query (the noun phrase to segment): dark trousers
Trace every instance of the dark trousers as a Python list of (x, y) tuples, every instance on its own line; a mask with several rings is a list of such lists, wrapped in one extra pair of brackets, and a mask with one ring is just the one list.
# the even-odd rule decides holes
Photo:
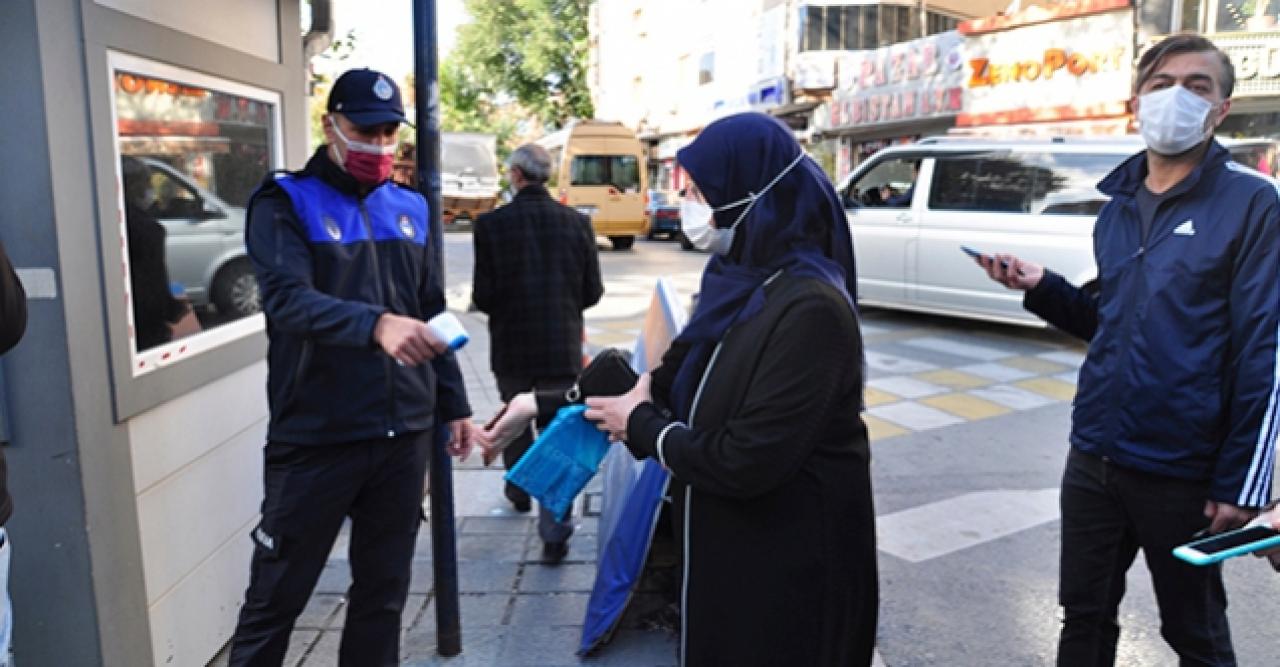
[[(540, 377), (498, 375), (496, 378), (501, 399), (504, 403), (519, 393), (534, 390), (567, 389), (575, 383), (576, 376), (562, 376)], [(540, 506), (538, 528), (541, 539), (549, 543), (561, 543), (567, 541), (573, 532), (572, 515), (567, 515), (564, 521), (558, 521), (550, 511)], [(532, 428), (526, 430), (502, 452), (504, 466), (508, 469), (514, 466), (528, 450), (534, 439)], [(504, 491), (508, 499), (514, 501), (521, 498), (528, 499), (526, 491), (506, 481)], [(540, 418), (537, 422), (539, 429), (549, 424), (554, 415), (544, 419)]]
[(412, 559), (420, 521), (431, 434), (428, 430), (398, 437), (332, 445), (299, 446), (272, 442), (265, 446), (265, 491), (261, 522), (251, 535), (255, 543), (250, 582), (233, 639), (229, 663), (233, 666), (280, 666), (295, 622), (309, 599), (345, 518), (351, 517), (350, 562), (352, 581), (347, 597), (347, 612), (339, 653), (340, 665), (398, 665), (401, 614), (408, 594)]
[(1208, 495), (1208, 483), (1158, 476), (1119, 467), (1108, 460), (1071, 448), (1061, 487), (1062, 538), (1059, 596), (1065, 615), (1057, 654), (1060, 667), (1113, 666), (1119, 633), (1117, 611), (1125, 591), (1125, 575), (1141, 548), (1151, 574), (1161, 619), (1161, 635), (1180, 657), (1180, 665), (1232, 666), (1236, 664), (1225, 611), (1227, 603), (1220, 566), (1196, 567), (1173, 557), (1170, 551), (1209, 525), (1202, 512)]

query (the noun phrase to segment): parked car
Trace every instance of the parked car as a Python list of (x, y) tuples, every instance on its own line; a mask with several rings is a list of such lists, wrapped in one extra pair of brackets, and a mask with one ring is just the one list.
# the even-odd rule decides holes
[[(1043, 321), (1022, 308), (1022, 295), (990, 280), (960, 248), (965, 245), (981, 252), (1008, 252), (1049, 267), (1073, 283), (1090, 289), (1097, 275), (1091, 240), (1096, 216), (1108, 199), (1095, 185), (1124, 160), (1145, 147), (1138, 136), (1099, 139), (998, 140), (971, 138), (937, 137), (882, 150), (861, 164), (839, 187), (854, 240), (860, 304), (1043, 327)], [(1254, 168), (1271, 141), (1220, 139), (1236, 160)]]
[(650, 190), (646, 207), (646, 215), (648, 219), (649, 227), (647, 238), (651, 241), (661, 234), (669, 240), (676, 240), (681, 238), (680, 214), (680, 199), (678, 194), (655, 190)]
[(171, 281), (181, 285), (193, 306), (200, 308), (214, 305), (220, 316), (232, 319), (257, 313), (262, 309), (255, 273), (244, 249), (245, 208), (228, 204), (167, 163), (153, 158), (126, 155), (122, 160), (133, 161), (144, 169), (154, 197), (147, 210), (166, 228), (166, 263)]

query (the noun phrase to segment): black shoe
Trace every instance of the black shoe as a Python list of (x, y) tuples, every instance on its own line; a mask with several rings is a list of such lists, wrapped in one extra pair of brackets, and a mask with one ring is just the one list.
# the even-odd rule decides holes
[(542, 563), (550, 565), (557, 565), (562, 562), (567, 555), (568, 551), (568, 547), (567, 542), (544, 542), (542, 554)]
[(508, 482), (504, 488), (504, 495), (511, 503), (515, 511), (521, 513), (527, 513), (531, 511), (531, 501), (530, 496), (521, 489), (509, 483)]

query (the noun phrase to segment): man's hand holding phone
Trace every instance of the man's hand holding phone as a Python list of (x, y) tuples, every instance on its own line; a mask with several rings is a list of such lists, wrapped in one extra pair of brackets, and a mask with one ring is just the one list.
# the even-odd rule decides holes
[(991, 279), (1011, 289), (1025, 291), (1034, 288), (1042, 279), (1044, 272), (1043, 266), (1023, 260), (1009, 254), (989, 255), (965, 246), (961, 246), (961, 250), (972, 257), (979, 266), (985, 270)]

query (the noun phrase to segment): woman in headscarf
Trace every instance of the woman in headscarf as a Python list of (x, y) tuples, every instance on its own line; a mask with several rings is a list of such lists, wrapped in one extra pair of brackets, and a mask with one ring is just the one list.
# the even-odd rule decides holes
[[(705, 269), (696, 312), (656, 368), (623, 397), (588, 398), (586, 416), (641, 457), (656, 457), (671, 473), (676, 516), (684, 540), (681, 659), (683, 665), (869, 665), (875, 640), (878, 593), (868, 440), (862, 419), (863, 353), (856, 312), (853, 249), (840, 200), (820, 167), (803, 153), (787, 128), (771, 117), (747, 112), (712, 123), (676, 157), (692, 179), (681, 220), (689, 240), (715, 252)], [(521, 410), (530, 411), (534, 397), (523, 397)], [(538, 396), (540, 412), (550, 407)]]

